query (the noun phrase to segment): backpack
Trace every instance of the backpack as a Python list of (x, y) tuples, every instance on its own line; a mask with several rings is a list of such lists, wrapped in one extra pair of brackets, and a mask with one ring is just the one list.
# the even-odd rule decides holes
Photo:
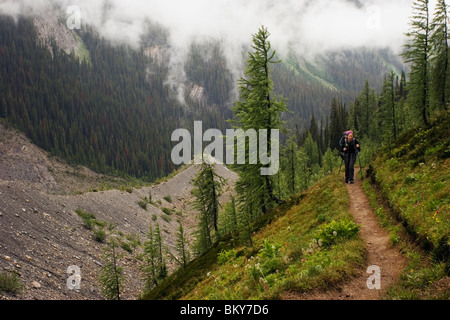
[[(347, 142), (347, 137), (349, 132), (352, 132), (350, 131), (344, 131), (339, 141), (340, 151), (341, 152), (339, 152), (342, 159), (344, 159), (345, 155), (344, 154), (343, 149)], [(356, 149), (356, 154), (357, 156), (359, 152)], [(356, 141), (356, 137), (354, 137), (354, 141)]]

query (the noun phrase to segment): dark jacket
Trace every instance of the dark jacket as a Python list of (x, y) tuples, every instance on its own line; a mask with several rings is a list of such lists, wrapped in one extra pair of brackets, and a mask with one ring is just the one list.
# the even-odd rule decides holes
[[(348, 138), (344, 138), (341, 140), (340, 147), (340, 152), (347, 154), (351, 154), (355, 153), (357, 154), (360, 152), (361, 148), (357, 148), (356, 145), (359, 144), (358, 140), (355, 138), (354, 137), (351, 143), (346, 139)], [(344, 151), (344, 149), (345, 148), (348, 150)]]

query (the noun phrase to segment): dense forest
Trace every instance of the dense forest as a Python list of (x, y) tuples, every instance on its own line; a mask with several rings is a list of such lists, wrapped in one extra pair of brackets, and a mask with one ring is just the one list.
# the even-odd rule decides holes
[[(178, 98), (176, 89), (168, 84), (169, 56), (161, 60), (145, 54), (143, 49), (149, 47), (168, 48), (168, 31), (158, 25), (151, 25), (146, 35), (142, 37), (142, 50), (136, 50), (124, 45), (113, 44), (103, 39), (89, 26), (77, 31), (77, 36), (89, 52), (89, 58), (80, 60), (75, 53), (69, 55), (58, 49), (55, 42), (51, 43), (52, 52), (39, 41), (31, 19), (21, 18), (16, 22), (4, 15), (0, 19), (0, 118), (6, 119), (7, 123), (25, 132), (30, 139), (39, 146), (74, 165), (85, 165), (98, 172), (133, 176), (152, 181), (173, 171), (175, 167), (170, 158), (171, 146), (170, 135), (176, 128), (192, 129), (194, 120), (202, 120), (204, 127), (216, 128), (222, 131), (230, 126), (227, 120), (233, 117), (232, 106), (236, 97), (236, 83), (232, 76), (220, 41), (209, 41), (192, 44), (184, 64), (184, 104)], [(350, 73), (344, 71), (347, 66), (346, 59), (333, 63), (334, 56), (325, 56), (318, 60), (319, 67), (294, 56), (273, 67), (274, 91), (287, 99), (288, 108), (291, 112), (281, 115), (291, 132), (304, 133), (309, 127), (311, 118), (317, 119), (318, 130), (325, 131), (325, 122), (331, 112), (330, 103), (337, 94), (343, 103), (348, 103), (356, 93), (357, 84), (362, 83), (366, 76), (375, 82), (374, 70), (386, 69), (387, 53), (380, 59), (374, 59), (375, 53), (368, 52), (359, 54), (346, 52), (344, 56), (351, 60), (358, 59), (359, 65)], [(322, 151), (327, 150), (322, 143)]]
[[(233, 166), (240, 177), (236, 185), (237, 197), (224, 207), (222, 232), (237, 232), (251, 245), (251, 235), (254, 225), (260, 216), (264, 215), (268, 208), (273, 208), (297, 195), (342, 165), (339, 155), (339, 141), (344, 131), (353, 130), (361, 145), (362, 150), (358, 157), (361, 175), (381, 149), (390, 153), (397, 141), (414, 127), (423, 126), (430, 130), (430, 119), (448, 112), (448, 101), (450, 91), (448, 62), (449, 58), (446, 7), (445, 0), (438, 1), (433, 18), (427, 1), (421, 0), (414, 3), (415, 15), (411, 22), (411, 31), (407, 35), (408, 39), (403, 56), (409, 64), (410, 71), (396, 74), (392, 70), (386, 73), (380, 83), (373, 85), (367, 80), (360, 83), (361, 91), (347, 103), (337, 95), (332, 99), (330, 113), (324, 124), (312, 114), (306, 131), (302, 131), (298, 128), (287, 132), (287, 140), (282, 142), (280, 153), (280, 169), (274, 176), (262, 177), (259, 173), (260, 163), (254, 165), (248, 164)], [(279, 61), (270, 60), (276, 55), (268, 39), (270, 34), (267, 29), (262, 28), (254, 37), (254, 52), (249, 53), (245, 77), (239, 80), (240, 98), (233, 109), (236, 126), (243, 129), (265, 127), (269, 128), (286, 129), (286, 123), (281, 121), (288, 113), (285, 98), (275, 94), (275, 85), (276, 71), (283, 67)], [(202, 188), (209, 189), (219, 190), (211, 178)], [(445, 142), (441, 141), (435, 148), (445, 150)], [(263, 74), (255, 74), (256, 70), (269, 70), (273, 71)], [(448, 157), (448, 151), (443, 151), (442, 158)], [(260, 50), (265, 54), (261, 59), (258, 54)], [(219, 227), (216, 237), (221, 235)], [(272, 65), (270, 69), (263, 63)], [(205, 208), (212, 207), (204, 204)], [(208, 166), (205, 170), (211, 170)]]

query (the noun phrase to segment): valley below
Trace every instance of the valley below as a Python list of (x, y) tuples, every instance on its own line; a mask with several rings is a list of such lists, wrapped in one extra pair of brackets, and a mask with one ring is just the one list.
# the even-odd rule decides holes
[[(132, 250), (121, 250), (123, 255), (120, 264), (124, 270), (124, 286), (121, 299), (137, 299), (144, 285), (139, 267), (141, 263), (138, 257), (150, 226), (159, 225), (167, 253), (166, 260), (170, 272), (178, 266), (172, 256), (176, 256), (176, 235), (180, 220), (191, 244), (192, 234), (197, 224), (196, 212), (192, 208), (192, 180), (199, 169), (193, 165), (185, 167), (168, 179), (156, 184), (135, 188), (129, 186), (126, 181), (97, 174), (83, 167), (72, 167), (49, 156), (30, 142), (21, 134), (0, 124), (0, 271), (17, 272), (25, 287), (20, 295), (2, 295), (0, 299), (90, 299), (103, 299), (97, 279), (100, 268), (103, 264), (102, 257), (107, 241), (98, 241), (94, 239), (93, 231), (86, 228), (81, 218), (75, 211), (79, 209), (93, 214), (97, 220), (106, 224), (129, 248), (132, 242)], [(80, 290), (69, 290), (66, 280), (71, 276), (66, 272), (69, 266), (79, 266), (81, 274)], [(226, 179), (228, 184), (222, 197), (227, 198), (237, 177), (233, 172), (222, 166), (216, 166), (217, 173)], [(143, 199), (152, 199), (144, 208), (137, 203)]]

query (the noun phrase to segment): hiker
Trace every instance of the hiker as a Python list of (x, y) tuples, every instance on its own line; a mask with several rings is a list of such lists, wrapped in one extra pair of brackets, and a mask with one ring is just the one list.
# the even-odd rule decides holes
[(360, 145), (358, 141), (354, 137), (353, 131), (348, 131), (343, 134), (345, 135), (341, 141), (340, 146), (341, 144), (341, 152), (343, 153), (343, 157), (345, 165), (345, 182), (353, 184), (354, 182), (354, 165), (356, 161), (357, 156), (360, 151)]

